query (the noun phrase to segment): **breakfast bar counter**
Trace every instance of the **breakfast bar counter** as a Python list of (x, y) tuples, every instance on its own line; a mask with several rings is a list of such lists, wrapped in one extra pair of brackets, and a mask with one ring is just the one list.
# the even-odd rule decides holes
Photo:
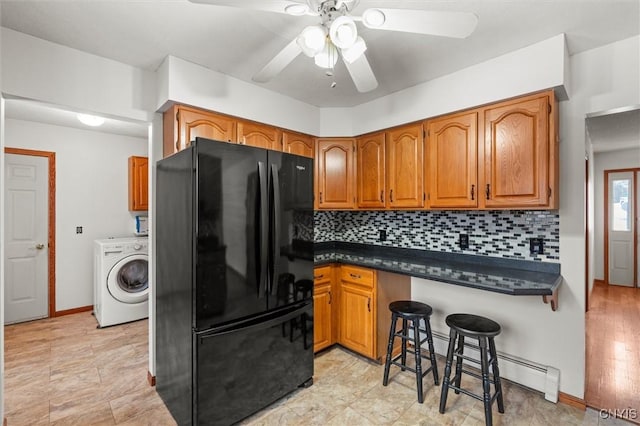
[(516, 296), (529, 295), (541, 295), (545, 303), (550, 303), (552, 310), (556, 311), (558, 289), (562, 281), (559, 264), (544, 262), (452, 253), (341, 242), (315, 243), (314, 250), (314, 265), (319, 266), (334, 263), (354, 265), (456, 285)]

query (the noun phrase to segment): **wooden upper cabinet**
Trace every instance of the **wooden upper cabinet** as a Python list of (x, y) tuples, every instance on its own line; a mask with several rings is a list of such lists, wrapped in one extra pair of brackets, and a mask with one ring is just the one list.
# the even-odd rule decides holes
[(393, 208), (419, 208), (424, 206), (423, 168), (423, 157), (424, 141), (422, 123), (417, 123), (392, 129), (387, 132), (386, 155), (387, 159), (386, 163), (388, 207)]
[(197, 137), (201, 137), (218, 140), (232, 142), (236, 140), (236, 120), (231, 117), (207, 111), (180, 105), (174, 105), (164, 113), (164, 132), (163, 153), (165, 157), (186, 148)]
[(282, 133), (282, 150), (285, 152), (312, 158), (314, 157), (314, 148), (313, 137), (311, 136), (284, 130)]
[(316, 151), (316, 172), (317, 208), (322, 209), (352, 209), (355, 203), (354, 191), (355, 187), (354, 180), (355, 175), (354, 166), (355, 139), (349, 138), (328, 138), (317, 140)]
[(148, 157), (130, 156), (128, 162), (129, 190), (129, 203), (128, 201), (130, 211), (148, 211)]
[(477, 132), (478, 112), (474, 111), (461, 114), (451, 115), (428, 121), (425, 125), (427, 129), (426, 156), (427, 197), (429, 206), (435, 208), (472, 208), (478, 206), (477, 167)]
[(368, 208), (384, 208), (386, 204), (385, 199), (387, 195), (386, 191), (385, 182), (386, 173), (385, 172), (385, 134), (382, 132), (360, 137), (356, 140), (357, 148), (357, 208), (367, 209)]
[(552, 110), (556, 107), (553, 92), (516, 99), (496, 104), (484, 109), (484, 181), (481, 195), (486, 208), (507, 208), (520, 207), (525, 208), (552, 207), (554, 198), (552, 194), (558, 188), (551, 188), (551, 182), (556, 180), (554, 175), (555, 149), (550, 144), (555, 145), (554, 126), (551, 122)]
[(281, 136), (281, 132), (278, 128), (271, 126), (253, 122), (245, 121), (238, 121), (237, 126), (237, 137), (238, 143), (251, 146), (274, 150), (282, 151)]

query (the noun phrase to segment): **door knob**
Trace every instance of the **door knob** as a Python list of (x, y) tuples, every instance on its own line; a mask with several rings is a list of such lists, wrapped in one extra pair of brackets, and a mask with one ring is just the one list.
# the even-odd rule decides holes
[(35, 248), (39, 250), (42, 250), (44, 248), (44, 244), (40, 243), (38, 244), (36, 244)]

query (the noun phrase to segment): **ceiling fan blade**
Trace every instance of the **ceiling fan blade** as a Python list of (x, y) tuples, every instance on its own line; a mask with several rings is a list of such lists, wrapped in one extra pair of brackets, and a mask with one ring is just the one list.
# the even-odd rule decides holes
[[(292, 12), (287, 12), (287, 7), (299, 8), (307, 5), (306, 1), (302, 0), (297, 1), (293, 0), (189, 0), (189, 2), (196, 3), (243, 8), (288, 14), (296, 14)], [(309, 14), (308, 12), (306, 13), (299, 13), (302, 14)]]
[[(478, 22), (477, 16), (473, 13), (461, 12), (435, 11), (404, 9), (400, 9), (378, 8), (379, 9), (368, 9), (364, 11), (362, 19), (363, 24), (370, 28), (440, 36), (458, 38), (467, 38), (475, 29)], [(384, 16), (384, 22), (378, 25), (374, 19), (372, 25), (367, 22), (367, 14), (374, 15), (377, 19), (380, 15), (375, 11), (380, 11)]]
[(267, 82), (279, 73), (297, 57), (302, 51), (295, 38), (290, 43), (285, 46), (270, 62), (266, 64), (264, 68), (252, 77), (252, 80), (261, 83)]
[(343, 61), (358, 91), (362, 93), (372, 91), (378, 87), (378, 82), (365, 55), (363, 53), (359, 58), (351, 63), (347, 61)]

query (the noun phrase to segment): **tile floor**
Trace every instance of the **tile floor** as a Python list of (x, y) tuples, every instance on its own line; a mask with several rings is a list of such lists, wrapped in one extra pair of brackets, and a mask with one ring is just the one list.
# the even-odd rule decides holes
[[(5, 414), (9, 426), (35, 425), (176, 425), (155, 390), (147, 384), (147, 320), (96, 330), (96, 321), (88, 312), (5, 327)], [(339, 348), (316, 355), (314, 385), (297, 391), (244, 421), (244, 425), (484, 425), (482, 403), (464, 395), (450, 394), (445, 415), (438, 413), (439, 389), (425, 376), (425, 403), (417, 403), (413, 375), (392, 366), (389, 387), (381, 386), (383, 367)], [(494, 425), (609, 425), (628, 424), (620, 420), (603, 420), (595, 410), (582, 411), (565, 405), (547, 402), (539, 393), (505, 382), (505, 414), (500, 414), (494, 409)], [(440, 358), (440, 373), (444, 369)]]

